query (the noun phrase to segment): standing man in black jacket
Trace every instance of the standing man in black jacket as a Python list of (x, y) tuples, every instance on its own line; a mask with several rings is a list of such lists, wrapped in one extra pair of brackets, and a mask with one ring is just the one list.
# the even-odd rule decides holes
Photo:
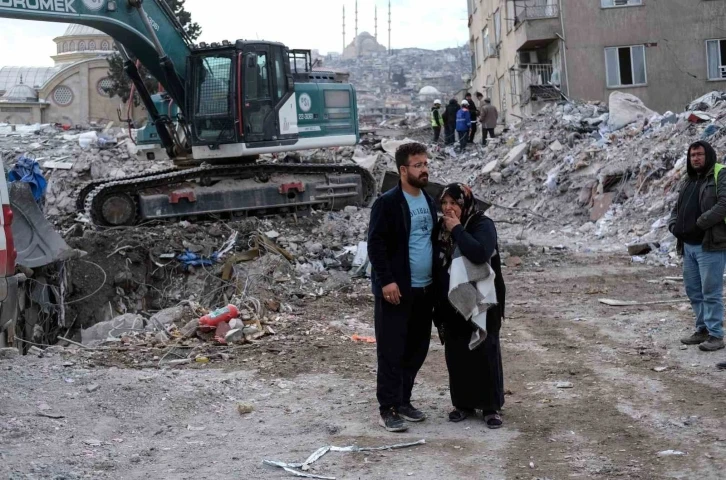
[(430, 341), (433, 310), (432, 277), (433, 255), (432, 235), (436, 219), (436, 208), (432, 199), (423, 189), (428, 183), (428, 160), (426, 147), (418, 142), (400, 145), (395, 154), (396, 163), (401, 179), (400, 184), (383, 195), (373, 204), (368, 235), (368, 253), (372, 268), (372, 287), (375, 298), (374, 314), (378, 364), (377, 377), (377, 396), (381, 416), (380, 423), (387, 431), (400, 432), (408, 429), (404, 421), (419, 422), (425, 419), (426, 415), (411, 405), (411, 396), (415, 378), (427, 355)]
[(680, 340), (685, 345), (698, 345), (701, 351), (715, 351), (724, 348), (724, 330), (723, 277), (726, 264), (726, 172), (719, 172), (724, 166), (717, 163), (716, 153), (710, 144), (704, 141), (698, 141), (690, 145), (687, 155), (687, 174), (680, 186), (678, 199), (671, 213), (668, 226), (671, 233), (678, 239), (677, 250), (683, 257), (683, 275), (685, 290), (691, 302), (696, 319), (696, 331), (691, 335)]
[(455, 143), (456, 117), (457, 113), (460, 108), (458, 101), (454, 98), (451, 98), (443, 114), (445, 137), (445, 145), (452, 145)]

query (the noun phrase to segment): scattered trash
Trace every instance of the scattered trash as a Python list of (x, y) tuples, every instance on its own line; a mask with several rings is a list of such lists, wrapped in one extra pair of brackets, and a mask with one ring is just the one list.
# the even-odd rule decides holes
[(234, 305), (229, 304), (225, 307), (215, 310), (199, 319), (199, 325), (215, 327), (223, 322), (227, 322), (232, 319), (238, 317), (240, 313), (238, 308)]
[(327, 446), (322, 447), (314, 452), (302, 463), (288, 463), (271, 460), (263, 460), (263, 464), (276, 467), (281, 468), (288, 472), (301, 477), (331, 480), (336, 480), (335, 477), (329, 477), (304, 473), (310, 465), (331, 451), (338, 452), (361, 452), (391, 450), (405, 448), (414, 446), (423, 445), (427, 442), (423, 439), (416, 442), (397, 444), (379, 447), (359, 447), (354, 445), (345, 447)]
[(24, 156), (20, 156), (13, 168), (8, 172), (7, 177), (9, 182), (21, 181), (30, 185), (32, 194), (36, 202), (40, 202), (45, 194), (47, 186), (47, 182), (42, 173), (39, 165), (37, 161), (31, 158)]
[(663, 372), (669, 369), (668, 368), (667, 366), (657, 366), (652, 368), (652, 370), (656, 372)]
[(569, 389), (574, 387), (574, 385), (572, 382), (564, 381), (560, 381), (555, 384), (556, 389), (557, 388), (564, 389)]
[(685, 453), (681, 451), (675, 450), (665, 450), (657, 453), (657, 456), (661, 457), (674, 456), (680, 456), (685, 455)]
[(640, 306), (661, 304), (680, 303), (689, 301), (687, 298), (681, 299), (661, 300), (655, 301), (632, 301), (612, 299), (605, 298), (601, 298), (597, 300), (603, 304), (610, 306)]
[(244, 403), (238, 403), (237, 406), (238, 414), (243, 415), (251, 413), (254, 411), (254, 407), (252, 404)]
[(351, 336), (351, 340), (355, 342), (372, 343), (376, 343), (376, 341), (375, 337), (369, 336), (361, 336), (357, 334), (355, 334)]

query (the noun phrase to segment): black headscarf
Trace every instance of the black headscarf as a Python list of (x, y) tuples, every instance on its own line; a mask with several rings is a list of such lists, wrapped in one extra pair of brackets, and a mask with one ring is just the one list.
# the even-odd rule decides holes
[[(465, 228), (470, 220), (482, 214), (478, 207), (477, 203), (470, 187), (461, 183), (451, 183), (444, 188), (439, 198), (440, 203), (448, 195), (461, 207), (461, 213), (460, 222)], [(443, 266), (447, 268), (450, 263), (454, 250), (454, 244), (452, 235), (446, 228), (442, 219), (439, 220), (438, 229), (438, 242), (440, 249), (440, 260)]]

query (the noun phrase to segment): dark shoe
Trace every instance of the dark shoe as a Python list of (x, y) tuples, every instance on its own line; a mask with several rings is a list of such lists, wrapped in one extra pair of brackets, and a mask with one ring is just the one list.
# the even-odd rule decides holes
[(381, 417), (379, 423), (383, 427), (390, 432), (405, 432), (408, 428), (401, 416), (397, 413), (395, 409), (392, 408), (381, 413)]
[(716, 351), (724, 348), (725, 347), (724, 343), (723, 338), (719, 338), (715, 337), (709, 335), (707, 340), (700, 344), (699, 345), (699, 349), (703, 351)]
[(463, 421), (471, 415), (476, 413), (470, 410), (458, 409), (458, 408), (449, 413), (449, 420), (456, 423)]
[(398, 407), (398, 414), (404, 419), (410, 422), (421, 422), (427, 418), (425, 414), (410, 404)]
[(726, 362), (721, 362), (716, 365), (717, 368), (721, 370), (726, 370)]
[(681, 338), (681, 343), (688, 345), (698, 345), (704, 342), (708, 339), (708, 331), (704, 330), (699, 330), (694, 333), (688, 337)]
[(502, 419), (501, 419), (500, 415), (495, 412), (484, 412), (484, 419), (489, 429), (497, 429), (502, 427), (503, 423)]

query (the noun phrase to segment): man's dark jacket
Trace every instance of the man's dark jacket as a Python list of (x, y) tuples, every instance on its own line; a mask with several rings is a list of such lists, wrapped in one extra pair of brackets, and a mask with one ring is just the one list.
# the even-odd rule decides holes
[(456, 120), (456, 116), (458, 111), (460, 107), (456, 99), (451, 99), (446, 107), (443, 115), (443, 119), (446, 125), (453, 129), (455, 128)]
[[(411, 276), (409, 254), (409, 241), (411, 225), (411, 219), (410, 210), (399, 181), (398, 186), (381, 195), (373, 205), (370, 220), (368, 235), (368, 254), (372, 267), (372, 287), (374, 295), (382, 297), (382, 288), (387, 285), (396, 282), (403, 297), (411, 292)], [(432, 225), (436, 225), (437, 219), (436, 206), (433, 200), (426, 192), (422, 190), (429, 206), (432, 218)]]
[[(689, 146), (687, 164), (687, 175), (680, 184), (678, 200), (671, 212), (668, 224), (669, 231), (677, 234), (676, 223), (687, 220), (679, 217), (679, 212), (684, 201), (684, 195), (690, 184), (699, 182), (699, 175), (691, 165), (690, 152), (694, 146), (703, 146), (706, 154), (705, 174), (700, 183), (698, 194), (700, 210), (702, 213), (696, 221), (697, 226), (704, 231), (702, 246), (704, 251), (717, 251), (726, 250), (726, 224), (724, 220), (726, 216), (726, 171), (720, 171), (718, 182), (718, 188), (716, 188), (714, 169), (717, 160), (715, 151), (710, 144), (704, 141), (699, 141)], [(679, 237), (677, 245), (678, 252), (683, 254), (683, 241)]]
[(469, 104), (468, 109), (470, 112), (472, 122), (476, 122), (479, 116), (479, 110), (478, 110), (476, 102), (472, 99), (473, 100), (467, 100)]

